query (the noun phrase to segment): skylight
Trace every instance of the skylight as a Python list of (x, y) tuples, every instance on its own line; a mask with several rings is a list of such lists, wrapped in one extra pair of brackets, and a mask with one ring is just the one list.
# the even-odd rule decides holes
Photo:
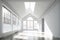
[(34, 12), (35, 4), (35, 2), (24, 2), (25, 6), (25, 9), (29, 11), (27, 12)]

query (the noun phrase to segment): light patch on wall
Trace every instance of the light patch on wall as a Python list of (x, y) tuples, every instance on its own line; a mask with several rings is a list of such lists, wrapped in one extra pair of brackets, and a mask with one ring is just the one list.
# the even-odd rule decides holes
[(24, 2), (26, 11), (28, 12), (26, 13), (30, 13), (34, 12), (35, 4), (37, 3), (33, 2)]
[(45, 26), (45, 36), (51, 38), (53, 37), (53, 35), (51, 31), (52, 30), (48, 28), (50, 27), (48, 26), (46, 21), (44, 22)]

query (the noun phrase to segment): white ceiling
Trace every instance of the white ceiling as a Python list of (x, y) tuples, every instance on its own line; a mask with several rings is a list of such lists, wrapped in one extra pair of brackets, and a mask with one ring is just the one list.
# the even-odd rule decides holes
[(8, 0), (6, 1), (10, 4), (9, 5), (13, 6), (11, 7), (15, 9), (15, 10), (20, 16), (21, 17), (23, 18), (25, 16), (29, 14), (30, 13), (26, 13), (25, 11), (25, 7), (24, 2), (26, 1), (30, 2), (29, 1), (33, 2), (34, 1), (36, 2), (35, 9), (33, 15), (39, 18), (41, 16), (44, 14), (45, 10), (47, 10), (49, 7), (53, 2), (53, 0), (29, 0), (30, 1), (26, 0)]

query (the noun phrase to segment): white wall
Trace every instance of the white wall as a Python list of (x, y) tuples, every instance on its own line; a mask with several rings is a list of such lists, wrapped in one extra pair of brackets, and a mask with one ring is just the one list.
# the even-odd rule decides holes
[(57, 0), (53, 6), (49, 9), (49, 12), (48, 10), (44, 16), (45, 22), (46, 22), (48, 26), (51, 30), (53, 34), (53, 36), (58, 37), (60, 37), (60, 1)]

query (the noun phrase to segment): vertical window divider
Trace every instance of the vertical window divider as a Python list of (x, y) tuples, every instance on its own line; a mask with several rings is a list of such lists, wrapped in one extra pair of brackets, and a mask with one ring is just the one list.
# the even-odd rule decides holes
[(28, 29), (27, 24), (27, 19), (26, 22), (26, 31)]
[[(31, 30), (34, 30), (34, 22), (33, 25), (33, 29)], [(34, 21), (33, 19), (32, 22)]]

